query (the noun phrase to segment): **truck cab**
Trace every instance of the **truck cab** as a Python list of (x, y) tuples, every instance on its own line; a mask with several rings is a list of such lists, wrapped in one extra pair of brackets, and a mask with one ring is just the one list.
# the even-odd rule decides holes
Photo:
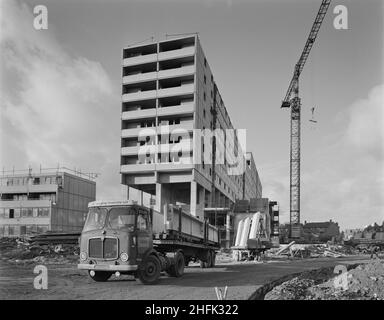
[(80, 262), (77, 267), (83, 270), (87, 270), (92, 278), (96, 281), (106, 281), (113, 274), (134, 274), (136, 273), (143, 258), (153, 250), (150, 209), (138, 205), (130, 201), (102, 202), (97, 201), (89, 204), (89, 212), (82, 233), (80, 243)]

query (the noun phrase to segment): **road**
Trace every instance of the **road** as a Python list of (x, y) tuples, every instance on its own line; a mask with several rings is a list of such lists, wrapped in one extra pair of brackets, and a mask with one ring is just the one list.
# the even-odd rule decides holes
[(183, 278), (171, 278), (164, 275), (158, 285), (148, 286), (143, 285), (129, 276), (113, 277), (107, 282), (103, 283), (94, 282), (84, 271), (77, 270), (75, 265), (48, 265), (48, 290), (36, 290), (33, 286), (33, 280), (36, 275), (33, 272), (35, 265), (16, 265), (0, 260), (0, 299), (116, 299), (127, 299), (131, 300), (140, 299), (156, 300), (167, 299), (193, 300), (198, 299), (217, 299), (213, 288), (228, 286), (227, 299), (246, 299), (256, 290), (265, 283), (285, 275), (323, 267), (334, 266), (338, 264), (351, 264), (363, 261), (367, 257), (349, 257), (336, 259), (329, 258), (296, 260), (292, 261), (277, 261), (265, 263), (223, 263), (211, 269), (201, 269), (197, 266), (186, 267)]

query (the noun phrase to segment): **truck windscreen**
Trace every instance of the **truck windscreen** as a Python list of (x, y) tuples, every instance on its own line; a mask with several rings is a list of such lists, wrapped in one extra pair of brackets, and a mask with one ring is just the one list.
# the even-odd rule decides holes
[(92, 207), (89, 210), (88, 216), (84, 226), (83, 232), (94, 230), (98, 230), (103, 228), (105, 223), (105, 219), (107, 214), (107, 209), (105, 208)]
[(110, 209), (108, 216), (107, 227), (114, 229), (123, 229), (128, 228), (133, 230), (135, 223), (135, 221), (136, 209), (132, 207), (121, 207), (119, 208), (114, 208)]

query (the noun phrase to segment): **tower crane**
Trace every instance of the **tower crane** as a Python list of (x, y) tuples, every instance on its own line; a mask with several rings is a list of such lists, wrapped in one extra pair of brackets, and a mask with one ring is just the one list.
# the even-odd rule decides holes
[(282, 102), (281, 108), (291, 108), (290, 143), (290, 238), (300, 238), (300, 152), (300, 127), (301, 105), (299, 94), (299, 77), (302, 71), (316, 38), (331, 1), (332, 0), (322, 0), (322, 2), (306, 42), (304, 48), (298, 61), (295, 66), (293, 76), (284, 99)]

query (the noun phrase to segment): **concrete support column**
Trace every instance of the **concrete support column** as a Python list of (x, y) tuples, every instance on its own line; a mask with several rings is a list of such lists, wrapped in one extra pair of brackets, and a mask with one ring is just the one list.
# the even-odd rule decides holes
[(163, 210), (163, 206), (164, 202), (163, 200), (164, 196), (163, 191), (163, 187), (161, 183), (156, 183), (156, 199), (155, 210), (159, 212), (162, 212)]
[(230, 221), (230, 214), (231, 213), (227, 212), (226, 217), (226, 241), (227, 239), (226, 244), (226, 248), (229, 249), (231, 245), (230, 240), (230, 232), (231, 228)]
[[(193, 181), (191, 182), (190, 195), (190, 211), (191, 215), (196, 216), (197, 214), (197, 197), (198, 187), (197, 182)], [(203, 218), (202, 216), (201, 218)]]

